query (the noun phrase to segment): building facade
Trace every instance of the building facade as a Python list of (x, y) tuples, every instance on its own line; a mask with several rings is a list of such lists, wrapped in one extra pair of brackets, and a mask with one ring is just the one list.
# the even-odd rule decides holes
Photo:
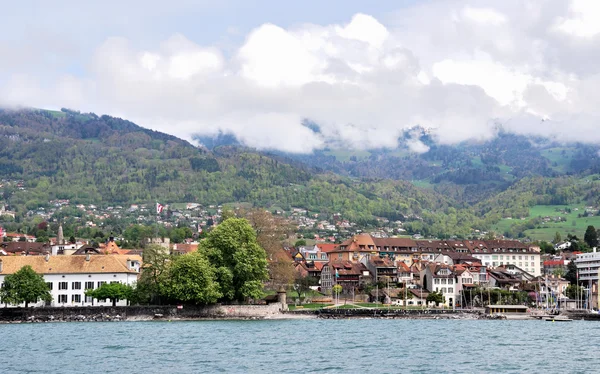
[[(0, 288), (6, 275), (13, 274), (25, 266), (31, 266), (35, 272), (42, 275), (49, 286), (52, 299), (50, 303), (39, 302), (30, 306), (47, 306), (60, 307), (97, 305), (102, 306), (109, 306), (113, 304), (108, 300), (93, 300), (85, 295), (85, 291), (89, 289), (95, 289), (106, 283), (119, 283), (131, 285), (137, 281), (142, 262), (141, 256), (135, 255), (91, 255), (56, 256), (5, 256), (0, 258)], [(121, 306), (127, 305), (127, 300), (119, 300), (116, 305)]]

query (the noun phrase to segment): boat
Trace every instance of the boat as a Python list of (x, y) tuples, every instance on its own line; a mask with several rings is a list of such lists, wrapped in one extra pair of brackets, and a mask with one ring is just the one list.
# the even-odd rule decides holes
[(542, 318), (542, 320), (550, 322), (569, 322), (574, 320), (572, 319), (560, 316), (550, 316), (552, 317), (548, 317)]

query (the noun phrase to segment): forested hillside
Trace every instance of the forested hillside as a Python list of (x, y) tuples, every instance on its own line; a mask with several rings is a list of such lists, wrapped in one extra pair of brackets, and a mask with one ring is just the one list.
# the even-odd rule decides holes
[[(213, 144), (211, 149), (201, 148), (170, 135), (146, 129), (123, 119), (63, 109), (59, 112), (39, 110), (0, 111), (0, 171), (3, 203), (20, 215), (47, 205), (54, 199), (68, 199), (73, 203), (107, 205), (156, 202), (171, 203), (194, 202), (206, 205), (213, 204), (240, 203), (260, 208), (289, 210), (297, 207), (331, 216), (340, 213), (345, 218), (365, 227), (377, 227), (383, 219), (402, 222), (407, 234), (444, 237), (455, 235), (462, 237), (493, 228), (504, 219), (529, 218), (533, 206), (580, 204), (600, 207), (600, 183), (594, 173), (600, 171), (600, 161), (594, 145), (557, 145), (551, 142), (502, 133), (494, 140), (479, 144), (437, 145), (425, 135), (420, 138), (431, 149), (420, 155), (401, 150), (357, 151), (322, 151), (303, 156), (259, 152), (236, 144), (228, 135)], [(503, 234), (518, 236), (538, 223), (530, 220), (526, 222), (508, 222), (500, 226)]]
[[(45, 206), (53, 199), (69, 199), (73, 203), (105, 205), (116, 204), (164, 202), (198, 202), (204, 204), (219, 204), (241, 202), (264, 208), (279, 207), (286, 210), (296, 207), (329, 214), (340, 213), (346, 218), (364, 225), (375, 225), (377, 216), (393, 220), (411, 220), (424, 231), (439, 234), (457, 232), (467, 235), (473, 225), (478, 225), (478, 220), (466, 209), (456, 209), (456, 202), (430, 190), (417, 188), (409, 182), (388, 180), (354, 180), (329, 173), (320, 173), (295, 161), (288, 162), (282, 157), (272, 157), (240, 147), (224, 146), (208, 151), (172, 136), (142, 128), (128, 121), (108, 116), (100, 116), (67, 110), (56, 112), (36, 110), (0, 111), (0, 174), (3, 180), (3, 202), (20, 213)], [(450, 219), (445, 219), (449, 208)]]

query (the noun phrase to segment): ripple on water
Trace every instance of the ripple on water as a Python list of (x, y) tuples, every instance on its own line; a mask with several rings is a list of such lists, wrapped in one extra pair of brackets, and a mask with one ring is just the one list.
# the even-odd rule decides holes
[[(437, 372), (452, 373), (492, 372), (503, 373), (537, 372), (564, 373), (566, 360), (570, 372), (595, 372), (600, 365), (600, 355), (591, 355), (582, 350), (571, 351), (563, 360), (556, 360), (556, 344), (576, 340), (585, 342), (591, 348), (600, 344), (600, 324), (576, 321), (569, 324), (549, 325), (539, 321), (461, 321), (373, 320), (310, 320), (153, 322), (30, 324), (0, 326), (1, 347), (0, 373), (17, 373), (58, 372), (66, 374), (77, 373), (166, 373), (184, 372), (203, 373), (226, 372), (261, 373), (278, 372), (311, 373), (366, 372), (370, 374), (404, 372), (427, 373)], [(468, 339), (468, 344), (461, 343), (461, 337)]]

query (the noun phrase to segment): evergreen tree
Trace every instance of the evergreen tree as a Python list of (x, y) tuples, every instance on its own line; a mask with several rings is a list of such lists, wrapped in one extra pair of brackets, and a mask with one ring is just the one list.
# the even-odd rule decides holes
[(574, 261), (571, 261), (567, 266), (567, 273), (566, 273), (564, 278), (570, 282), (573, 285), (577, 283), (577, 269), (576, 265)]
[(598, 235), (596, 230), (593, 225), (589, 225), (586, 230), (585, 234), (584, 235), (584, 240), (588, 245), (590, 248), (597, 247), (598, 245)]

